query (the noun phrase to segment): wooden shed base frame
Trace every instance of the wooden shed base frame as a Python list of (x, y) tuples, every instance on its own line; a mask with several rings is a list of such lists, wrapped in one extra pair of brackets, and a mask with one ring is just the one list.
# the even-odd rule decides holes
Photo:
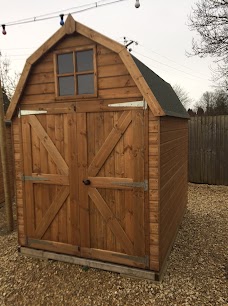
[(149, 280), (150, 281), (160, 281), (162, 277), (161, 273), (157, 273), (153, 271), (148, 271), (140, 269), (128, 267), (121, 265), (108, 263), (95, 260), (88, 259), (67, 255), (60, 254), (52, 252), (45, 251), (24, 247), (20, 247), (19, 250), (20, 253), (26, 256), (29, 256), (41, 259), (47, 259), (65, 262), (89, 267), (117, 273), (125, 277)]

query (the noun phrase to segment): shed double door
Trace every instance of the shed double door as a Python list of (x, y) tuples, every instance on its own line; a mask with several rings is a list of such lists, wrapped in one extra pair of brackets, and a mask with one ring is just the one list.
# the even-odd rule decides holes
[(144, 132), (144, 110), (140, 109), (100, 112), (76, 112), (61, 114), (32, 114), (21, 117), (24, 163), (24, 172), (23, 176), (25, 201), (26, 230), (28, 246), (35, 248), (125, 264), (144, 268), (148, 266), (147, 258), (145, 250), (145, 221), (144, 196), (147, 185), (144, 172), (145, 155)]

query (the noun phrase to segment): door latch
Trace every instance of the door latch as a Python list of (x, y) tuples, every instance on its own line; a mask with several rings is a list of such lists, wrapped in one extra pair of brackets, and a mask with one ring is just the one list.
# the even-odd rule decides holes
[(91, 181), (87, 179), (86, 179), (84, 180), (83, 181), (84, 185), (90, 185), (91, 183)]

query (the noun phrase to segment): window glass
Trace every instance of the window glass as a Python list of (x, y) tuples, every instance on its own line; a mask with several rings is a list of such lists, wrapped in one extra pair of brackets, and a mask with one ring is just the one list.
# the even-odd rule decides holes
[(61, 74), (70, 73), (74, 73), (73, 57), (73, 53), (66, 53), (68, 54), (64, 54), (58, 55), (58, 73)]
[(74, 81), (74, 76), (67, 76), (65, 77), (59, 77), (59, 94), (60, 96), (75, 95), (74, 88), (75, 88)]
[(94, 74), (82, 74), (84, 75), (79, 75), (77, 76), (78, 86), (78, 94), (94, 94)]
[(76, 52), (76, 62), (77, 66), (76, 68), (77, 72), (89, 71), (94, 70), (93, 63), (93, 50), (87, 50), (85, 51), (80, 51)]

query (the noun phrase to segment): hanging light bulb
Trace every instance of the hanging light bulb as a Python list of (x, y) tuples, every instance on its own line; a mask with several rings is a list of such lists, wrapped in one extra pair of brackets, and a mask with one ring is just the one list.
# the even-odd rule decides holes
[(2, 28), (2, 34), (4, 35), (8, 34), (7, 33), (5, 29), (5, 25), (3, 23)]
[(59, 15), (60, 17), (60, 25), (63, 26), (64, 24), (64, 19), (63, 21), (64, 15), (65, 14), (61, 14)]
[(140, 6), (139, 0), (136, 0), (135, 7), (137, 8), (141, 7)]

